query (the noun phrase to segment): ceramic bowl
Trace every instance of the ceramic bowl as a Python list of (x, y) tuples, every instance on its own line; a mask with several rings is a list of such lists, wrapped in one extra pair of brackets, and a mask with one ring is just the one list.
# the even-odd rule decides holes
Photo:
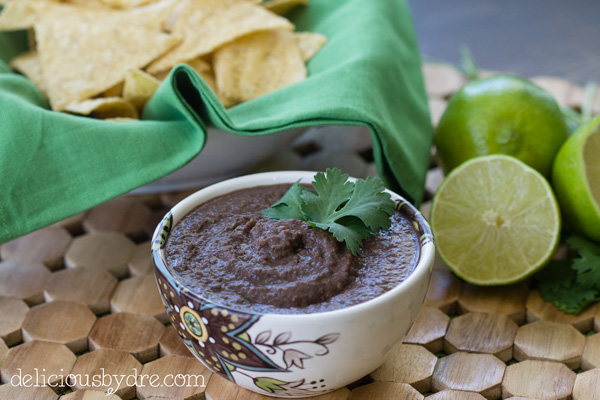
[(183, 167), (161, 178), (131, 192), (133, 194), (161, 193), (175, 191), (180, 191), (209, 185), (247, 172), (250, 168), (289, 146), (307, 128), (297, 128), (285, 130), (277, 133), (258, 136), (243, 136), (213, 127), (207, 127), (207, 138), (205, 146), (199, 154)]
[(300, 178), (307, 183), (312, 181), (315, 172), (289, 171), (256, 174), (227, 180), (198, 191), (177, 204), (164, 218), (153, 235), (153, 260), (157, 283), (170, 320), (187, 348), (211, 371), (243, 387), (265, 395), (284, 397), (303, 397), (323, 394), (349, 384), (363, 377), (381, 365), (389, 352), (408, 332), (418, 313), (426, 294), (434, 258), (433, 236), (428, 224), (418, 210), (398, 195), (390, 192), (397, 205), (396, 209), (410, 219), (418, 232), (420, 244), (420, 258), (414, 270), (405, 281), (382, 295), (366, 302), (338, 310), (319, 313), (293, 315), (244, 312), (214, 302), (186, 288), (171, 271), (165, 259), (164, 247), (172, 227), (193, 208), (217, 196), (246, 187), (295, 182)]

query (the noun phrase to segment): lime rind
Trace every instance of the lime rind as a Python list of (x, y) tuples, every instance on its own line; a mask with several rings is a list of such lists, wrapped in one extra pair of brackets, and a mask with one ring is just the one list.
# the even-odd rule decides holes
[(587, 184), (593, 201), (599, 214), (600, 214), (600, 133), (600, 125), (597, 125), (594, 131), (587, 135), (583, 150), (583, 154), (585, 173), (587, 180)]
[(573, 230), (596, 242), (600, 242), (600, 115), (589, 123), (581, 127), (575, 132), (571, 136), (559, 151), (554, 162), (552, 175), (553, 185), (557, 198), (566, 221)]
[(434, 197), (430, 219), (440, 257), (456, 275), (468, 282), (479, 285), (498, 285), (514, 283), (523, 279), (540, 269), (551, 259), (559, 240), (561, 221), (559, 208), (551, 188), (545, 178), (535, 170), (513, 157), (502, 155), (476, 157), (466, 162), (454, 170), (441, 185)]

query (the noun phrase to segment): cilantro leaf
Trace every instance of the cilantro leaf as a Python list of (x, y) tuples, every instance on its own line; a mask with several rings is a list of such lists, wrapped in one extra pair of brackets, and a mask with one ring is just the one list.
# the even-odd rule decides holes
[(262, 211), (264, 216), (274, 219), (297, 219), (307, 221), (310, 227), (318, 228), (329, 231), (339, 241), (344, 242), (354, 255), (359, 255), (362, 241), (381, 229), (388, 229), (391, 224), (390, 216), (394, 214), (394, 202), (389, 194), (384, 192), (385, 188), (379, 178), (370, 177), (365, 180), (360, 179), (355, 182), (348, 181), (348, 175), (335, 168), (316, 174), (313, 183), (314, 193), (300, 185), (296, 182), (284, 196), (270, 208)]
[(331, 222), (333, 217), (336, 213), (336, 211), (349, 201), (354, 191), (355, 184), (348, 180), (348, 174), (343, 174), (341, 170), (337, 169), (327, 170), (327, 175), (321, 173), (317, 173), (312, 184), (315, 190), (316, 194), (309, 191), (302, 194), (302, 200), (305, 202), (302, 208), (310, 221), (322, 223)]
[(299, 185), (300, 180), (299, 180), (293, 184), (283, 197), (269, 208), (262, 211), (263, 215), (268, 218), (281, 220), (284, 219), (290, 219), (307, 220), (301, 208), (301, 197), (302, 193), (310, 191), (306, 187)]
[(576, 279), (577, 283), (584, 287), (592, 289), (600, 289), (600, 258), (596, 257), (594, 258), (580, 258), (576, 259), (573, 263), (572, 268), (578, 272), (577, 278)]
[(390, 217), (394, 212), (394, 203), (388, 193), (383, 192), (384, 188), (382, 181), (378, 178), (369, 177), (365, 180), (356, 180), (354, 193), (348, 202), (337, 214), (337, 218), (341, 218), (347, 215), (357, 217), (372, 231), (376, 231), (380, 229), (388, 229), (391, 225)]
[(595, 290), (587, 288), (577, 281), (577, 272), (571, 268), (571, 261), (566, 260), (564, 261), (552, 261), (541, 271), (536, 276), (540, 290), (540, 294), (544, 300), (551, 302), (559, 309), (567, 313), (579, 313), (588, 305), (596, 300), (597, 295)]
[(341, 242), (344, 241), (349, 249), (351, 250), (352, 254), (356, 256), (360, 254), (360, 248), (363, 240), (371, 236), (371, 231), (365, 227), (364, 223), (362, 223), (360, 219), (352, 217), (344, 218), (327, 223), (322, 223), (308, 222), (309, 226), (319, 228), (331, 232), (336, 239)]
[(574, 260), (572, 267), (578, 273), (576, 282), (584, 287), (600, 289), (600, 246), (597, 245), (579, 236), (572, 236), (566, 241), (571, 248), (577, 249), (580, 257)]
[(589, 304), (600, 299), (600, 246), (577, 236), (572, 236), (567, 239), (567, 244), (570, 248), (578, 250), (580, 256), (571, 260), (559, 261), (552, 261), (542, 270), (536, 274), (537, 285), (540, 290), (540, 294), (544, 300), (551, 302), (559, 309), (565, 312), (577, 314), (583, 310)]

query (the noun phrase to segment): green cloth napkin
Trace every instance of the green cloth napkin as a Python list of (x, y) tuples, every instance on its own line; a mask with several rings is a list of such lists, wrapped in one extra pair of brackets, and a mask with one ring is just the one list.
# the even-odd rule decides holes
[[(187, 66), (176, 67), (148, 104), (141, 122), (109, 122), (50, 111), (47, 102), (28, 79), (10, 70), (6, 63), (0, 62), (0, 243), (22, 235), (85, 210), (161, 177), (183, 166), (201, 151), (205, 142), (205, 125), (211, 125), (242, 135), (266, 135), (290, 128), (317, 125), (365, 125), (371, 130), (375, 158), (379, 173), (388, 187), (416, 203), (420, 203), (429, 158), (432, 135), (418, 52), (410, 13), (405, 0), (311, 0), (310, 5), (297, 10), (290, 16), (298, 31), (320, 32), (328, 36), (328, 43), (308, 64), (309, 77), (305, 81), (225, 110), (208, 86)], [(0, 59), (6, 62), (28, 46), (24, 32), (0, 33)]]

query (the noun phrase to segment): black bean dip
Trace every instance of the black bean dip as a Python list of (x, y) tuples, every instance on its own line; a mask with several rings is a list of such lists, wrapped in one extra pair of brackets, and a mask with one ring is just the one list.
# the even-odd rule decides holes
[(170, 234), (166, 248), (166, 255), (169, 265), (184, 285), (210, 300), (236, 309), (264, 313), (311, 313), (335, 310), (370, 300), (395, 287), (411, 273), (418, 260), (419, 248), (417, 233), (406, 218), (398, 213), (393, 216), (391, 228), (378, 233), (364, 242), (361, 255), (356, 257), (329, 233), (323, 230), (309, 227), (306, 222), (297, 220), (271, 220), (262, 216), (261, 211), (279, 200), (290, 186), (280, 184), (239, 190), (211, 200), (195, 208), (178, 223)]

